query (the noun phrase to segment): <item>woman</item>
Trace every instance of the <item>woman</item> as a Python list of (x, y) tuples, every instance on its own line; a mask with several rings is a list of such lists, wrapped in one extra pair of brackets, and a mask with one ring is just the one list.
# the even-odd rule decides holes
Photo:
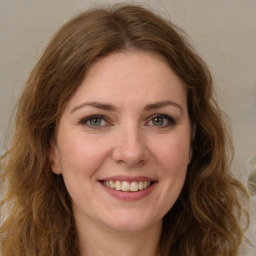
[(7, 211), (8, 215), (3, 221), (0, 231), (2, 255), (145, 255), (150, 256), (163, 255), (236, 255), (243, 236), (243, 229), (240, 222), (244, 212), (240, 202), (241, 195), (246, 196), (244, 188), (229, 172), (228, 152), (231, 144), (222, 119), (222, 114), (212, 96), (212, 80), (207, 67), (179, 33), (179, 29), (147, 10), (137, 6), (120, 6), (109, 9), (95, 9), (82, 13), (63, 26), (52, 40), (33, 70), (17, 107), (16, 129), (10, 149), (1, 157), (2, 179), (5, 189), (1, 207), (1, 216)]

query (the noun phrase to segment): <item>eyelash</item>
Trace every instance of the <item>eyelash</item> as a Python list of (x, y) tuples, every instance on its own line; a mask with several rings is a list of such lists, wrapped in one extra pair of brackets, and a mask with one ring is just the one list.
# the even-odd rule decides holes
[[(79, 124), (84, 125), (91, 129), (101, 129), (102, 127), (109, 126), (111, 125), (107, 117), (103, 115), (97, 114), (95, 115), (91, 115), (87, 117), (80, 120), (79, 123)], [(163, 126), (151, 125), (154, 126), (156, 127), (154, 128), (162, 129), (167, 128), (176, 124), (176, 120), (172, 117), (168, 115), (164, 114), (154, 114), (148, 118), (147, 124), (151, 122), (155, 119), (165, 119), (162, 121), (168, 121), (166, 122), (168, 123)], [(100, 119), (102, 123), (102, 120), (108, 124), (104, 125), (101, 125), (101, 122), (99, 126), (95, 126), (90, 124), (88, 124), (88, 122), (93, 120), (94, 119)]]

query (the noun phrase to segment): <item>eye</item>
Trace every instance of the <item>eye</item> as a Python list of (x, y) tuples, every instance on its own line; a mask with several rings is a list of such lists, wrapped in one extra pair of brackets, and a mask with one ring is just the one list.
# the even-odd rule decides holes
[(105, 117), (102, 115), (92, 115), (82, 119), (79, 123), (93, 129), (100, 129), (98, 128), (103, 127), (108, 125), (110, 124), (106, 121), (106, 117)]
[(148, 125), (157, 127), (162, 128), (164, 128), (172, 126), (176, 124), (176, 123), (175, 119), (168, 115), (164, 114), (155, 114), (157, 115), (153, 115), (148, 123)]

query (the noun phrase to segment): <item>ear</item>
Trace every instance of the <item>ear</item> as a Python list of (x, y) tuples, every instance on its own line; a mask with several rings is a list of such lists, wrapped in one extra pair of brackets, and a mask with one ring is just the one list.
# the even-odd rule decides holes
[(60, 158), (58, 148), (55, 142), (53, 141), (51, 141), (50, 145), (49, 156), (49, 160), (52, 168), (52, 172), (58, 175), (62, 173), (61, 169)]

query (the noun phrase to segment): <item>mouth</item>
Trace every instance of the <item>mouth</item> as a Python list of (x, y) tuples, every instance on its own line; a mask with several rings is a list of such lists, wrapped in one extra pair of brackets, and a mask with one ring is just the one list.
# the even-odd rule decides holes
[(105, 191), (109, 193), (112, 196), (117, 199), (125, 202), (130, 201), (130, 202), (142, 199), (146, 197), (154, 191), (158, 182), (158, 181), (153, 179), (149, 177), (142, 176), (132, 177), (121, 175), (116, 175), (118, 176), (114, 176), (105, 178), (98, 180), (103, 188), (105, 188)]
[(153, 185), (154, 181), (129, 181), (111, 180), (104, 180), (100, 182), (105, 186), (114, 190), (126, 192), (136, 192), (144, 190), (148, 188)]

